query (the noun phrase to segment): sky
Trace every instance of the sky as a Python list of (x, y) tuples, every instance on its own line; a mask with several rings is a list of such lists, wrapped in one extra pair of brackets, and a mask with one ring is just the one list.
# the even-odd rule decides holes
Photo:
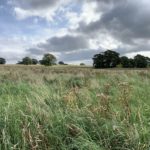
[(7, 63), (12, 64), (16, 63), (24, 57), (27, 56), (34, 58), (41, 59), (44, 53), (51, 53), (55, 55), (59, 61), (63, 61), (66, 63), (71, 63), (78, 64), (83, 63), (88, 64), (92, 64), (92, 59), (93, 55), (109, 49), (115, 50), (121, 54), (129, 57), (133, 57), (137, 54), (141, 54), (150, 57), (150, 1), (148, 0), (0, 0), (0, 57), (4, 57), (7, 61)]

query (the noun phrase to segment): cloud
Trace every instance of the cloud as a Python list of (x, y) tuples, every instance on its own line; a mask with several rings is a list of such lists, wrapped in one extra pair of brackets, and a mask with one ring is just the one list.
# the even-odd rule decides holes
[(38, 55), (36, 56), (41, 55), (47, 52), (42, 49), (38, 48), (30, 48), (26, 50), (27, 52), (33, 55)]
[[(69, 0), (9, 0), (11, 6), (12, 6), (19, 23), (22, 23), (22, 29), (23, 33), (28, 35), (27, 37), (33, 36), (34, 44), (25, 45), (23, 43), (20, 48), (25, 54), (32, 55), (36, 57), (41, 57), (45, 53), (49, 52), (51, 53), (55, 53), (58, 57), (60, 59), (76, 62), (82, 60), (88, 60), (96, 53), (100, 51), (108, 49), (112, 49), (117, 51), (123, 55), (135, 54), (143, 52), (149, 56), (150, 46), (150, 18), (149, 20), (150, 12), (150, 1), (148, 0), (91, 0), (77, 0), (73, 1)], [(36, 25), (40, 28), (36, 28), (33, 26), (32, 30), (24, 30), (23, 28), (28, 27), (32, 25), (31, 20), (35, 19)], [(40, 40), (35, 40), (34, 38), (37, 33), (38, 30), (40, 34)], [(26, 24), (23, 24), (26, 20)], [(30, 18), (29, 20), (26, 18)], [(44, 24), (48, 24), (47, 26)]]
[(88, 41), (85, 37), (81, 36), (77, 36), (65, 35), (66, 36), (58, 37), (53, 37), (47, 40), (46, 43), (42, 43), (38, 44), (38, 47), (45, 50), (53, 51), (57, 52), (61, 52), (66, 51), (64, 52), (71, 51), (85, 49), (89, 47), (89, 45)]
[(54, 16), (56, 15), (57, 11), (62, 11), (62, 9), (65, 5), (69, 3), (70, 0), (64, 0), (66, 1), (58, 0), (11, 0), (11, 5), (15, 6), (14, 7), (14, 10), (15, 14), (18, 19), (25, 19), (31, 17), (39, 17), (47, 20), (48, 21), (52, 21)]
[(44, 9), (46, 9), (50, 7), (56, 6), (60, 1), (61, 0), (13, 0), (13, 3), (20, 7), (22, 7), (22, 8), (31, 10), (35, 9), (39, 10)]
[(86, 49), (84, 50), (76, 51), (68, 53), (62, 53), (61, 59), (68, 62), (73, 61), (81, 61), (88, 60), (92, 60), (92, 56), (93, 58), (94, 54), (99, 53), (103, 50)]
[(24, 48), (29, 48), (27, 47), (31, 45), (27, 45), (30, 43), (27, 44), (27, 42), (25, 38), (22, 38), (14, 36), (15, 37), (8, 37), (10, 38), (6, 37), (8, 38), (4, 37), (0, 37), (0, 53), (1, 51), (0, 57), (4, 57), (7, 61), (7, 63), (15, 63), (22, 58), (27, 54), (25, 50), (24, 52)]
[(84, 20), (80, 21), (79, 24), (78, 28), (73, 31), (81, 34), (81, 33), (89, 37), (91, 37), (96, 38), (99, 34), (103, 34), (107, 36), (109, 36), (121, 43), (122, 43), (121, 48), (118, 44), (118, 51), (120, 47), (120, 51), (124, 49), (124, 53), (131, 51), (129, 52), (141, 51), (141, 50), (145, 51), (149, 51), (150, 50), (149, 46), (150, 39), (149, 41), (150, 35), (150, 22), (149, 18), (150, 14), (150, 8), (149, 10), (150, 2), (147, 0), (143, 0), (139, 1), (135, 0), (129, 1), (131, 0), (122, 0), (118, 1), (112, 0), (87, 0), (89, 3), (94, 2), (98, 3), (97, 4), (97, 8), (96, 6), (95, 11), (97, 13), (101, 13), (101, 17), (97, 20), (96, 21), (92, 21), (88, 24), (86, 24)]

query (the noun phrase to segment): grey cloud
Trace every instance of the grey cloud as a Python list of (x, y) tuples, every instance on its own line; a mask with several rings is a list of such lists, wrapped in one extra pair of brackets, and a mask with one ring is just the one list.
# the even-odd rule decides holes
[[(75, 30), (69, 32), (79, 33), (80, 36), (74, 36), (68, 35), (61, 37), (53, 37), (47, 40), (46, 43), (41, 43), (37, 45), (38, 49), (29, 49), (30, 52), (38, 55), (41, 54), (41, 49), (43, 49), (42, 53), (45, 52), (50, 52), (54, 51), (57, 52), (61, 52), (61, 59), (63, 60), (74, 61), (84, 59), (90, 59), (94, 54), (100, 51), (88, 50), (84, 50), (89, 48), (89, 39), (94, 38), (96, 39), (99, 34), (104, 34), (109, 35), (118, 41), (122, 43), (122, 45), (115, 49), (117, 51), (123, 55), (127, 53), (133, 52), (150, 51), (150, 45), (149, 41), (150, 35), (150, 18), (149, 20), (150, 12), (150, 8), (149, 10), (150, 2), (147, 0), (140, 0), (142, 1), (136, 0), (85, 0), (85, 2), (96, 2), (98, 6), (95, 13), (103, 13), (100, 19), (94, 22), (87, 24), (83, 20), (79, 23), (79, 27)], [(70, 52), (72, 53), (65, 53)]]
[(128, 45), (123, 45), (117, 48), (118, 49), (113, 49), (118, 52), (122, 55), (126, 55), (128, 53), (133, 53), (131, 52), (138, 53), (144, 51), (144, 52), (149, 51), (150, 51), (150, 44), (148, 44), (142, 43), (144, 44), (130, 45), (130, 47), (126, 46)]
[(37, 48), (30, 48), (26, 50), (29, 54), (37, 55), (41, 55), (46, 52), (41, 49)]
[(100, 53), (101, 51), (101, 50), (87, 49), (88, 50), (77, 51), (69, 53), (62, 53), (62, 56), (60, 58), (61, 60), (66, 61), (74, 61), (85, 60), (89, 59), (87, 60), (92, 60), (93, 56), (97, 53)]
[[(97, 2), (97, 13), (100, 12), (102, 13), (102, 17), (98, 20), (87, 25), (84, 21), (81, 21), (78, 28), (75, 32), (84, 33), (87, 37), (91, 37), (95, 36), (95, 37), (99, 34), (104, 33), (108, 34), (115, 39), (121, 42), (122, 42), (122, 47), (125, 47), (120, 49), (120, 52), (124, 50), (124, 54), (127, 51), (133, 52), (134, 51), (142, 51), (140, 50), (149, 51), (150, 49), (150, 45), (148, 44), (150, 36), (150, 21), (149, 17), (150, 15), (150, 11), (149, 7), (150, 3), (148, 0), (140, 0), (142, 1), (134, 0), (117, 0), (119, 1), (113, 0), (91, 0), (93, 1)], [(138, 40), (142, 40), (143, 42), (144, 43), (139, 42), (138, 44)], [(130, 47), (129, 49), (128, 51), (128, 47)], [(88, 0), (86, 1), (92, 1)]]
[(92, 60), (93, 55), (100, 52), (103, 50), (100, 50), (88, 49), (88, 42), (84, 37), (80, 36), (78, 36), (76, 37), (67, 35), (63, 37), (54, 37), (48, 40), (46, 44), (40, 44), (39, 43), (38, 48), (31, 48), (26, 51), (35, 56), (39, 56), (49, 52), (49, 53), (54, 52), (60, 52), (61, 55), (60, 56), (59, 60), (62, 60), (66, 62), (76, 61), (85, 60)]
[(55, 6), (59, 1), (60, 3), (60, 0), (13, 0), (14, 3), (20, 7), (24, 9), (43, 9)]
[[(103, 30), (103, 31), (106, 30), (117, 38), (118, 36), (118, 39), (123, 38), (130, 38), (128, 39), (135, 38), (149, 38), (150, 36), (150, 19), (149, 21), (150, 10), (141, 8), (143, 5), (143, 8), (146, 4), (143, 2), (142, 2), (137, 3), (136, 0), (130, 1), (129, 0), (125, 2), (121, 1), (118, 3), (113, 0), (109, 0), (107, 1), (111, 1), (114, 3), (113, 8), (108, 11), (106, 11), (98, 21), (90, 23), (89, 25), (84, 24), (84, 22), (81, 22), (79, 27), (78, 30), (79, 31), (86, 33), (91, 33)], [(97, 0), (99, 5), (100, 5), (100, 1)]]
[(66, 51), (70, 51), (84, 49), (88, 48), (89, 46), (88, 40), (85, 37), (81, 36), (77, 36), (65, 35), (67, 36), (59, 37), (53, 37), (47, 40), (46, 43), (42, 43), (38, 45), (39, 48), (51, 51), (60, 52)]

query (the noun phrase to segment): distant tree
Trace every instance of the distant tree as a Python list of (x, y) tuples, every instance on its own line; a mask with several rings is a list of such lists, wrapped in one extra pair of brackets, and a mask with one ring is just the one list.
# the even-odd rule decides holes
[(147, 61), (150, 61), (150, 58), (149, 57), (145, 57)]
[(146, 57), (147, 61), (148, 67), (150, 67), (150, 58), (148, 57)]
[(18, 61), (17, 64), (21, 64), (20, 65), (24, 63), (22, 61)]
[(33, 65), (37, 65), (38, 64), (38, 60), (36, 59), (32, 59), (32, 63)]
[(5, 64), (6, 62), (6, 61), (4, 58), (0, 58), (0, 64)]
[(57, 60), (55, 56), (51, 54), (45, 54), (43, 57), (42, 61), (41, 59), (40, 62), (41, 64), (47, 66), (55, 65), (56, 64), (56, 60)]
[(32, 59), (29, 57), (24, 57), (20, 63), (21, 64), (27, 65), (31, 65), (32, 63)]
[(31, 64), (36, 65), (38, 62), (38, 60), (30, 58), (31, 57), (24, 57), (21, 62), (20, 60), (17, 64), (29, 65), (33, 65)]
[(85, 64), (84, 63), (80, 63), (80, 66), (85, 66)]
[(64, 65), (66, 64), (62, 61), (59, 61), (58, 64), (60, 65)]
[(108, 50), (104, 52), (105, 60), (106, 61), (105, 66), (107, 68), (111, 68), (116, 67), (120, 62), (119, 54), (120, 56), (120, 54), (114, 51)]
[(120, 58), (120, 62), (123, 68), (134, 68), (135, 66), (135, 60), (131, 58), (129, 58), (125, 56), (124, 56)]
[(129, 68), (130, 66), (130, 62), (128, 57), (124, 56), (120, 58), (120, 62), (123, 68)]
[(105, 59), (103, 54), (97, 54), (95, 55), (94, 55), (93, 60), (94, 62), (93, 61), (93, 66), (96, 68), (104, 68)]
[(130, 58), (129, 61), (129, 68), (134, 68), (135, 67), (135, 63), (134, 59)]
[(119, 53), (116, 52), (111, 50), (108, 50), (99, 54), (94, 55), (93, 59), (94, 63), (93, 61), (93, 66), (96, 68), (112, 68), (117, 66), (120, 62)]
[(137, 54), (134, 58), (135, 67), (140, 68), (146, 68), (148, 65), (147, 58), (144, 56), (138, 54), (138, 56)]

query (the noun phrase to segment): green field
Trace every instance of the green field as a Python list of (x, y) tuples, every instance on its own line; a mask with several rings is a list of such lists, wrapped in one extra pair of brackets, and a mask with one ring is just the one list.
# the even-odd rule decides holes
[(107, 70), (98, 70), (88, 67), (67, 66), (63, 67), (25, 66), (9, 65), (11, 66), (0, 66), (0, 150), (149, 150), (150, 148), (150, 70), (121, 70), (117, 69)]

